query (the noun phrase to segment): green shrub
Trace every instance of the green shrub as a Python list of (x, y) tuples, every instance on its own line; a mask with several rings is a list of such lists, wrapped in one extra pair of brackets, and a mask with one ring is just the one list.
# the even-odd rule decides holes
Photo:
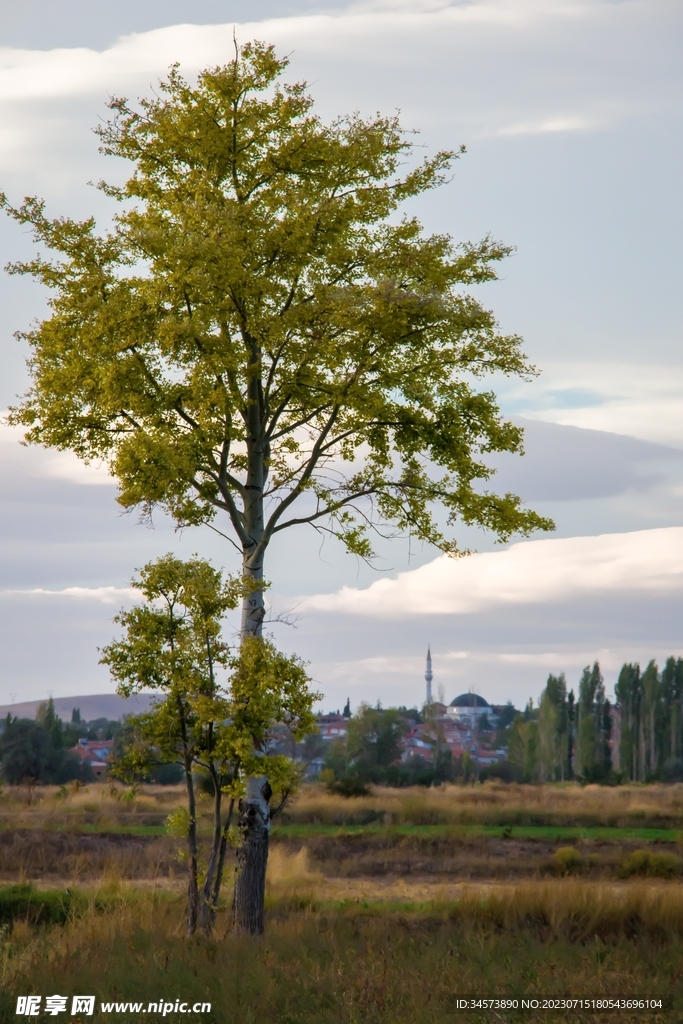
[(672, 853), (651, 851), (646, 849), (632, 851), (622, 862), (619, 869), (620, 877), (625, 878), (637, 875), (650, 877), (669, 878), (679, 875), (683, 867), (683, 862), (680, 857)]
[(352, 775), (348, 775), (327, 784), (329, 791), (348, 798), (367, 796), (370, 792), (370, 787), (357, 776)]
[(68, 920), (73, 906), (73, 898), (70, 893), (57, 890), (36, 891), (29, 883), (0, 887), (0, 923), (10, 923), (18, 919), (26, 921), (31, 924), (63, 924)]
[(555, 872), (561, 875), (567, 875), (574, 874), (581, 870), (584, 864), (584, 859), (580, 853), (576, 848), (569, 846), (565, 846), (557, 849), (551, 858), (552, 865)]

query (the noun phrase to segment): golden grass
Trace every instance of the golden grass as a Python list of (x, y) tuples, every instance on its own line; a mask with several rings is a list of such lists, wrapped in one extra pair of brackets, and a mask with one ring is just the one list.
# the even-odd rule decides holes
[[(267, 936), (256, 942), (226, 934), (231, 880), (227, 878), (216, 941), (184, 940), (183, 865), (175, 862), (175, 880), (163, 875), (171, 869), (171, 838), (79, 835), (82, 822), (124, 824), (160, 821), (184, 799), (181, 787), (143, 787), (137, 791), (103, 782), (82, 788), (35, 790), (30, 804), (25, 790), (4, 790), (0, 799), (7, 843), (41, 850), (41, 870), (57, 859), (71, 887), (97, 876), (100, 880), (68, 924), (41, 931), (17, 920), (0, 941), (0, 1024), (15, 1020), (15, 995), (38, 988), (44, 992), (93, 993), (104, 999), (152, 1001), (160, 997), (210, 1000), (215, 1008), (205, 1024), (255, 1024), (437, 1024), (448, 1018), (454, 994), (677, 994), (683, 1007), (683, 890), (674, 880), (590, 880), (587, 876), (463, 881), (456, 873), (425, 875), (427, 842), (446, 844), (449, 857), (489, 857), (482, 839), (445, 830), (441, 840), (382, 832), (374, 836), (320, 835), (317, 846), (273, 841), (267, 873)], [(315, 785), (305, 786), (285, 812), (293, 822), (419, 824), (668, 825), (683, 824), (683, 786), (629, 786), (613, 789), (571, 786), (485, 785), (399, 790), (377, 788), (369, 797), (346, 800)], [(377, 864), (384, 858), (392, 871), (383, 876), (341, 877), (343, 861), (354, 857), (355, 842), (366, 844)], [(520, 843), (497, 839), (502, 858), (526, 855)], [(578, 841), (583, 864), (599, 847)], [(616, 844), (600, 854), (618, 860), (627, 848)], [(475, 1014), (461, 1017), (463, 1024), (493, 1019)], [(548, 856), (553, 844), (538, 843), (539, 857)], [(648, 1021), (683, 1020), (678, 1016), (649, 1016)], [(396, 877), (401, 857), (411, 873)], [(664, 847), (652, 845), (647, 856), (661, 855)], [(597, 1021), (600, 1017), (576, 1015), (573, 1021)], [(563, 1015), (548, 1014), (543, 1021), (564, 1021)], [(399, 848), (394, 862), (389, 855), (391, 843)], [(436, 865), (441, 846), (430, 853)], [(148, 871), (144, 884), (132, 880)], [(643, 1020), (626, 1014), (619, 1021)]]
[(565, 921), (578, 916), (590, 921), (610, 918), (616, 906), (627, 915), (634, 914), (651, 927), (662, 921), (674, 922), (673, 928), (683, 931), (683, 887), (678, 883), (653, 878), (646, 881), (589, 881), (570, 877), (535, 879), (521, 882), (493, 880), (472, 881), (423, 876), (343, 878), (325, 876), (311, 865), (308, 850), (304, 847), (295, 853), (277, 846), (270, 852), (267, 877), (267, 892), (270, 899), (306, 898), (321, 904), (352, 902), (369, 903), (388, 906), (398, 904), (439, 907), (448, 904), (460, 904), (466, 917), (478, 919), (481, 906), (496, 907), (496, 915), (503, 913), (503, 927), (512, 927), (515, 919), (530, 914), (547, 913), (551, 921)]
[(294, 822), (316, 822), (328, 824), (342, 824), (375, 820), (387, 825), (412, 824), (592, 824), (606, 826), (629, 824), (683, 822), (683, 784), (628, 785), (619, 787), (581, 786), (574, 784), (542, 785), (517, 785), (491, 781), (470, 786), (450, 785), (430, 789), (414, 787), (401, 790), (377, 786), (369, 796), (348, 799), (326, 792), (321, 786), (309, 784), (301, 789), (286, 810), (287, 820)]
[[(683, 823), (683, 784), (628, 785), (619, 787), (581, 786), (574, 784), (540, 785), (517, 785), (490, 781), (483, 784), (397, 789), (376, 786), (369, 796), (349, 799), (328, 793), (321, 784), (305, 784), (287, 806), (280, 821), (333, 824), (373, 822), (389, 825), (414, 824), (592, 824), (605, 826)], [(81, 818), (108, 821), (144, 819), (161, 821), (185, 800), (183, 786), (143, 786), (134, 790), (115, 782), (99, 782), (85, 786), (39, 787), (30, 792), (24, 787), (5, 787), (0, 794), (0, 817), (11, 818), (15, 827)], [(199, 816), (210, 818), (210, 800), (200, 793)]]
[[(212, 1001), (212, 1015), (205, 1020), (236, 1024), (270, 1021), (278, 1024), (441, 1024), (448, 1016), (454, 995), (673, 995), (683, 1001), (683, 896), (670, 887), (631, 886), (625, 891), (560, 881), (484, 894), (471, 890), (455, 903), (439, 902), (412, 909), (404, 904), (379, 906), (348, 901), (335, 907), (285, 897), (270, 898), (266, 935), (258, 941), (225, 934), (227, 914), (221, 913), (216, 941), (183, 939), (183, 898), (112, 886), (98, 895), (107, 909), (98, 913), (94, 899), (85, 915), (43, 934), (17, 922), (0, 950), (0, 1022), (14, 1020), (15, 994), (31, 990), (91, 993), (102, 999), (153, 1001), (162, 998)], [(296, 864), (280, 862), (276, 872), (279, 885), (309, 871), (302, 857)], [(647, 1016), (649, 1021), (681, 1020), (679, 1013)], [(475, 1013), (459, 1018), (466, 1024), (493, 1019)], [(571, 1018), (575, 1023), (601, 1020), (599, 1016), (579, 1014)], [(623, 1014), (619, 1021), (642, 1021), (641, 1014)], [(564, 1013), (543, 1015), (548, 1022), (565, 1020)], [(157, 1015), (147, 1012), (145, 1019), (156, 1024)], [(122, 1013), (116, 1020), (137, 1019)]]

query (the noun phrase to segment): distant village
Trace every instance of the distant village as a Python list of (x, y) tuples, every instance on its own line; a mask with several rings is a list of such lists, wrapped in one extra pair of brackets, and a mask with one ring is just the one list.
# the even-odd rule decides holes
[[(425, 676), (426, 689), (424, 710), (399, 708), (408, 728), (399, 739), (400, 761), (406, 766), (418, 759), (428, 764), (435, 764), (442, 752), (449, 750), (452, 758), (465, 758), (478, 767), (492, 766), (507, 758), (507, 748), (495, 744), (497, 732), (511, 723), (516, 710), (510, 705), (491, 705), (479, 694), (468, 692), (458, 695), (447, 705), (433, 699), (432, 689), (433, 675), (431, 652), (428, 647)], [(348, 702), (345, 711), (318, 715), (320, 735), (325, 742), (345, 742), (351, 710)], [(324, 767), (325, 760), (323, 752), (309, 766), (309, 774), (313, 775)]]
[[(343, 710), (317, 715), (318, 732), (295, 744), (287, 728), (274, 726), (270, 747), (272, 751), (282, 752), (302, 763), (307, 778), (316, 780), (334, 761), (344, 759), (351, 720), (368, 713), (383, 721), (394, 716), (394, 729), (388, 745), (384, 739), (386, 765), (400, 766), (409, 774), (420, 766), (433, 769), (445, 760), (468, 764), (477, 770), (495, 765), (506, 760), (507, 748), (496, 744), (496, 738), (511, 722), (516, 710), (510, 704), (503, 706), (491, 705), (479, 694), (468, 692), (455, 697), (448, 705), (432, 698), (433, 675), (431, 653), (428, 649), (425, 674), (425, 700), (423, 708), (373, 709), (362, 704), (353, 717), (349, 700)], [(45, 730), (52, 738), (56, 753), (55, 766), (49, 774), (60, 780), (66, 769), (85, 780), (106, 778), (111, 760), (121, 743), (127, 707), (118, 720), (105, 716), (87, 722), (77, 706), (67, 712), (68, 698), (8, 708), (8, 715), (4, 723), (5, 743), (14, 735), (14, 747), (32, 742), (30, 728)], [(151, 781), (166, 782), (181, 781), (175, 765), (164, 765), (164, 772), (156, 773)], [(87, 697), (83, 703), (98, 708), (100, 702), (97, 697)], [(101, 697), (102, 706), (116, 700), (112, 695)], [(348, 774), (352, 755), (338, 774)], [(110, 716), (117, 711), (107, 706)], [(7, 722), (14, 723), (8, 733)]]
[[(304, 777), (324, 781), (332, 790), (351, 795), (372, 784), (399, 786), (493, 779), (509, 782), (581, 781), (614, 784), (625, 781), (683, 781), (683, 658), (669, 657), (661, 672), (653, 659), (642, 673), (638, 664), (624, 664), (616, 681), (614, 702), (607, 698), (599, 663), (584, 668), (575, 694), (562, 675), (550, 675), (536, 707), (531, 700), (522, 711), (511, 704), (493, 705), (472, 690), (455, 696), (448, 704), (433, 697), (432, 658), (428, 648), (425, 671), (425, 698), (421, 707), (383, 707), (362, 703), (352, 711), (348, 698), (344, 709), (317, 715), (317, 729), (298, 743), (285, 724), (273, 724), (267, 743), (267, 753), (280, 753), (300, 763)], [(129, 715), (148, 711), (155, 697), (141, 693), (133, 701), (110, 694), (32, 702), (0, 708), (0, 762), (3, 780), (14, 785), (30, 777), (41, 783), (101, 779), (109, 774), (112, 760), (121, 755), (133, 731)], [(170, 761), (156, 765), (144, 778), (158, 784), (180, 782), (180, 765)]]

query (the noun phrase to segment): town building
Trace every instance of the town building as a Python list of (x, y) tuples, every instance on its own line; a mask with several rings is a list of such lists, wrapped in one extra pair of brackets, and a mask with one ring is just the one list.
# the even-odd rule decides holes
[(96, 778), (103, 778), (107, 773), (107, 765), (112, 753), (114, 744), (114, 740), (89, 740), (82, 737), (71, 751), (83, 761), (88, 763)]
[(324, 740), (328, 740), (345, 739), (347, 731), (347, 718), (340, 714), (335, 714), (321, 715), (317, 716), (317, 721), (320, 734)]

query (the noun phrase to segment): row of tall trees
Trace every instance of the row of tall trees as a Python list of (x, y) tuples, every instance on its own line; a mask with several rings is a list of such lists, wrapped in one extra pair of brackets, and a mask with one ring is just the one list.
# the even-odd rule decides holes
[(683, 659), (670, 657), (661, 672), (653, 659), (642, 673), (639, 664), (624, 663), (615, 686), (615, 701), (613, 706), (606, 697), (603, 677), (598, 663), (584, 669), (578, 687), (578, 695), (568, 689), (564, 674), (549, 677), (537, 708), (530, 702), (525, 711), (515, 718), (508, 738), (509, 758), (526, 781), (559, 781), (574, 779), (590, 782), (627, 780), (638, 781), (683, 779)]
[(653, 659), (642, 673), (638, 664), (626, 664), (622, 667), (615, 688), (620, 730), (620, 741), (618, 747), (619, 768), (630, 780), (643, 781), (657, 777), (666, 779), (683, 778), (683, 658), (669, 657), (661, 674), (656, 663)]
[(610, 778), (612, 771), (610, 741), (612, 726), (611, 704), (606, 697), (603, 677), (598, 662), (584, 668), (578, 687), (578, 696), (568, 689), (564, 673), (557, 676), (550, 674), (537, 709), (531, 700), (524, 712), (516, 717), (511, 727), (508, 747), (510, 761), (517, 766), (526, 781), (562, 781), (576, 778), (589, 782), (603, 782)]

